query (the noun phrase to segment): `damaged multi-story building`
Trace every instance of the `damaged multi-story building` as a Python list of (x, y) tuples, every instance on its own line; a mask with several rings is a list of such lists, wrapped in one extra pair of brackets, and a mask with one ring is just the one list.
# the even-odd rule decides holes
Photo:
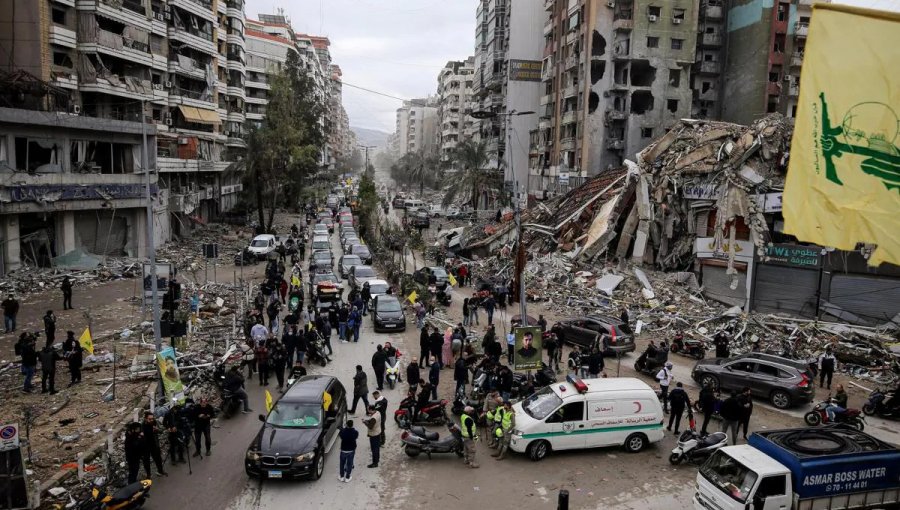
[(434, 95), (426, 98), (412, 99), (404, 102), (402, 106), (396, 110), (396, 121), (395, 132), (396, 136), (392, 143), (391, 149), (398, 158), (410, 153), (429, 154), (436, 154), (438, 150), (437, 140), (438, 124), (438, 118), (437, 114), (439, 101)]
[(693, 1), (623, 0), (549, 0), (545, 2), (546, 20), (543, 30), (544, 40), (541, 107), (538, 129), (531, 136), (529, 192), (538, 198), (547, 198), (578, 184), (585, 178), (621, 165), (624, 159), (633, 156), (678, 119), (689, 116), (691, 109), (690, 69), (694, 62), (698, 18), (697, 3)]
[(464, 61), (451, 61), (447, 63), (438, 75), (438, 87), (437, 91), (438, 103), (437, 115), (438, 123), (436, 144), (439, 150), (441, 160), (445, 162), (452, 161), (454, 151), (460, 140), (474, 135), (474, 120), (469, 114), (468, 103), (471, 96), (474, 76), (474, 57), (470, 57)]

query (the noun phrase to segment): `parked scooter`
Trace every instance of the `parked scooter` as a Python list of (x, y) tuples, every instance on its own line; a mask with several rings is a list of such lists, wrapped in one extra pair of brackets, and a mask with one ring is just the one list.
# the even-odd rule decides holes
[(400, 404), (399, 408), (395, 411), (394, 416), (395, 421), (399, 427), (404, 429), (408, 428), (412, 425), (442, 425), (449, 420), (446, 411), (447, 400), (431, 401), (422, 409), (418, 409), (414, 419), (410, 419), (410, 408), (417, 404), (406, 397)]
[(700, 464), (714, 452), (719, 449), (727, 445), (728, 437), (726, 433), (722, 432), (716, 432), (706, 435), (702, 435), (697, 432), (693, 414), (689, 408), (688, 412), (689, 428), (680, 435), (677, 445), (672, 451), (669, 458), (671, 464), (676, 465), (686, 461), (691, 463)]
[(662, 367), (665, 361), (662, 358), (659, 351), (653, 352), (648, 349), (641, 354), (635, 362), (634, 367), (636, 371), (654, 378), (658, 372)]
[(680, 332), (674, 338), (670, 347), (671, 352), (679, 354), (697, 359), (701, 359), (705, 358), (706, 351), (706, 347), (703, 341), (701, 340), (690, 338), (685, 338)]
[(859, 409), (852, 409), (848, 408), (844, 412), (836, 413), (833, 420), (829, 417), (827, 410), (829, 408), (835, 406), (833, 399), (829, 398), (827, 400), (817, 403), (812, 410), (805, 414), (804, 419), (805, 423), (809, 426), (827, 425), (836, 424), (846, 424), (861, 432), (865, 429), (865, 420)]
[(386, 365), (385, 372), (385, 379), (390, 389), (394, 389), (399, 377), (400, 371), (400, 362), (398, 358), (394, 357), (389, 357), (384, 364)]
[(129, 510), (141, 508), (149, 496), (149, 491), (152, 484), (152, 480), (146, 479), (127, 485), (110, 495), (104, 488), (95, 484), (91, 488), (91, 492), (88, 498), (79, 502), (76, 508), (78, 510)]
[(867, 403), (863, 405), (862, 410), (866, 415), (875, 415), (883, 418), (892, 419), (900, 419), (900, 407), (892, 405), (890, 408), (884, 404), (895, 399), (895, 391), (885, 391), (879, 388), (872, 391), (869, 395)]
[(308, 346), (307, 356), (311, 362), (318, 362), (323, 367), (327, 365), (331, 361), (330, 357), (326, 354), (324, 340), (318, 333), (315, 340)]
[(400, 438), (404, 448), (404, 452), (410, 457), (416, 457), (424, 452), (430, 460), (433, 453), (455, 453), (458, 457), (463, 457), (462, 438), (459, 428), (454, 424), (449, 424), (448, 429), (450, 433), (442, 439), (435, 433), (432, 439), (415, 434), (413, 430), (404, 430)]

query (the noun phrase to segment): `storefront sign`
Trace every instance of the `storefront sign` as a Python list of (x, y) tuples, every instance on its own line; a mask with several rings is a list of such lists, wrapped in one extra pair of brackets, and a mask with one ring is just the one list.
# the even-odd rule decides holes
[(786, 244), (775, 244), (767, 247), (765, 263), (769, 264), (799, 267), (809, 267), (816, 268), (820, 266), (821, 262), (821, 248), (813, 246), (805, 246)]
[(691, 199), (714, 200), (718, 198), (720, 185), (715, 184), (697, 184), (693, 185), (686, 185), (682, 187), (682, 193), (684, 198)]
[(567, 172), (561, 172), (558, 177), (559, 183), (559, 185), (567, 186), (569, 183), (569, 173)]
[[(695, 251), (697, 258), (709, 258), (727, 260), (732, 250), (728, 240), (724, 241), (720, 249), (716, 250), (715, 238), (711, 237), (696, 238), (695, 245)], [(736, 240), (734, 243), (735, 260), (746, 262), (752, 261), (753, 257), (754, 246), (752, 242), (744, 240)]]
[(540, 82), (542, 78), (541, 76), (542, 70), (542, 62), (538, 60), (529, 60), (509, 59), (509, 77), (510, 81), (521, 81)]
[[(12, 202), (53, 202), (63, 200), (106, 200), (136, 198), (143, 198), (146, 192), (144, 184), (96, 184), (92, 185), (36, 185), (8, 186), (6, 189)], [(151, 187), (151, 194), (158, 193), (158, 187), (154, 183)]]
[(782, 209), (782, 200), (783, 192), (777, 192), (775, 193), (768, 193), (755, 195), (753, 199), (763, 213), (776, 212), (780, 212)]

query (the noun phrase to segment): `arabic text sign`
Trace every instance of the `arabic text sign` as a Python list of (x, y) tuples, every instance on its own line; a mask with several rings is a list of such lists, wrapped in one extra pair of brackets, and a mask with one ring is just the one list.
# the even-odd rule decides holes
[(819, 267), (821, 260), (821, 248), (813, 246), (804, 246), (788, 244), (775, 244), (767, 247), (766, 252), (766, 263), (771, 264), (798, 267)]
[(0, 425), (0, 451), (14, 450), (19, 447), (19, 431), (17, 423)]
[(537, 60), (529, 60), (509, 59), (509, 79), (512, 81), (524, 81), (541, 82), (542, 62)]
[(718, 198), (719, 192), (719, 185), (715, 184), (698, 184), (696, 185), (686, 185), (682, 187), (682, 194), (684, 198), (691, 199), (714, 200)]
[[(720, 251), (716, 249), (715, 237), (703, 237), (695, 239), (695, 251), (697, 258), (710, 258), (727, 260), (731, 251), (731, 247), (728, 241), (723, 242)], [(735, 260), (746, 262), (752, 261), (754, 250), (753, 242), (742, 240), (736, 240), (734, 248), (735, 256)]]

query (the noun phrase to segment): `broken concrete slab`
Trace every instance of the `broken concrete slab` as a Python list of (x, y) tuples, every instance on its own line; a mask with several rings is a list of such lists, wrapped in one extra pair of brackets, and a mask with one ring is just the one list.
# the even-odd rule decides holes
[(624, 279), (624, 276), (613, 274), (606, 274), (597, 280), (595, 284), (596, 289), (608, 296), (612, 296), (613, 292)]

